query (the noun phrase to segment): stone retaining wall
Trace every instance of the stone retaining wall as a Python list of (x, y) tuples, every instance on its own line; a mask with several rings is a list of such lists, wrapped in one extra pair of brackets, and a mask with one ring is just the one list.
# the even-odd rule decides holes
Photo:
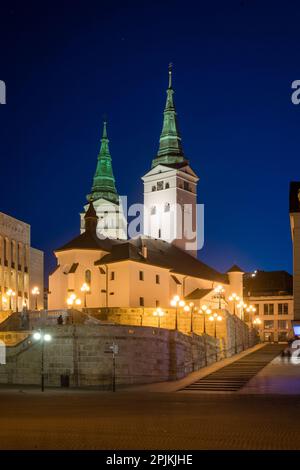
[[(94, 386), (105, 389), (110, 389), (112, 382), (112, 354), (108, 352), (110, 345), (114, 342), (119, 346), (119, 352), (116, 358), (116, 382), (118, 386), (132, 384), (150, 383), (160, 381), (175, 380), (183, 377), (189, 373), (217, 360), (223, 359), (227, 354), (224, 340), (216, 339), (206, 335), (186, 335), (176, 331), (164, 329), (141, 327), (111, 326), (63, 325), (45, 329), (54, 339), (49, 343), (45, 343), (44, 356), (45, 380), (46, 386), (61, 387), (61, 376), (69, 376), (70, 386), (77, 387), (87, 387)], [(41, 344), (35, 343), (30, 336), (16, 346), (7, 346), (6, 351), (6, 365), (0, 365), (0, 384), (39, 384), (41, 376), (41, 359), (42, 355)]]

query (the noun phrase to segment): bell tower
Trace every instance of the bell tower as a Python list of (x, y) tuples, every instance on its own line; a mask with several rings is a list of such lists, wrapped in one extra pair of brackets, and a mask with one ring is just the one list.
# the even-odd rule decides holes
[(96, 233), (99, 238), (127, 239), (127, 225), (123, 210), (122, 204), (116, 189), (112, 166), (112, 160), (109, 149), (109, 140), (107, 134), (107, 124), (104, 120), (103, 127), (103, 132), (101, 142), (100, 151), (98, 155), (96, 171), (93, 180), (91, 193), (87, 195), (87, 199), (88, 203), (84, 207), (85, 212), (80, 214), (81, 220), (80, 230), (82, 234), (85, 230), (85, 215), (89, 207), (89, 203), (93, 203), (98, 219)]
[(163, 123), (158, 152), (152, 162), (152, 169), (146, 173), (142, 179), (144, 183), (144, 234), (153, 238), (161, 239), (173, 244), (197, 257), (197, 185), (199, 178), (191, 168), (184, 154), (177, 119), (173, 95), (174, 91), (172, 85), (172, 68), (170, 64), (169, 69), (169, 79), (166, 103), (164, 111)]

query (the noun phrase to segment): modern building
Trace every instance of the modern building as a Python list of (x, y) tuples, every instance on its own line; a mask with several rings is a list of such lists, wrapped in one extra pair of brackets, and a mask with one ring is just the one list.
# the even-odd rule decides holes
[[(37, 303), (38, 308), (43, 308), (44, 270), (44, 263), (43, 252), (31, 246), (30, 235), (30, 225), (3, 213), (0, 213), (0, 310), (4, 311), (11, 310), (22, 310), (24, 306), (34, 309)], [(35, 290), (36, 294), (31, 294), (34, 287), (39, 288)]]
[[(90, 308), (109, 307), (169, 307), (171, 298), (176, 294), (182, 297), (193, 296), (193, 303), (208, 302), (220, 306), (213, 289), (219, 285), (223, 288), (225, 297), (236, 290), (242, 295), (243, 272), (235, 267), (223, 275), (196, 258), (197, 248), (196, 220), (197, 188), (198, 177), (191, 168), (183, 152), (173, 97), (172, 74), (169, 68), (169, 82), (158, 153), (152, 161), (152, 167), (143, 178), (144, 184), (144, 230), (143, 235), (130, 240), (121, 240), (120, 233), (111, 231), (110, 236), (104, 239), (99, 222), (105, 218), (105, 205), (109, 202), (116, 206), (118, 199), (114, 181), (105, 125), (92, 192), (88, 197), (89, 203), (81, 217), (81, 234), (55, 251), (58, 266), (49, 279), (49, 309), (60, 309), (66, 307), (66, 302), (71, 293), (80, 302)], [(124, 227), (116, 224), (117, 229), (123, 233)], [(84, 285), (87, 291), (81, 291)]]
[(255, 311), (249, 312), (245, 311), (245, 320), (251, 324), (256, 318), (261, 321), (256, 325), (259, 330), (261, 341), (284, 341), (293, 336), (292, 323), (294, 316), (293, 285), (293, 276), (285, 271), (255, 271), (254, 273), (244, 274), (244, 299), (245, 303), (253, 305)]

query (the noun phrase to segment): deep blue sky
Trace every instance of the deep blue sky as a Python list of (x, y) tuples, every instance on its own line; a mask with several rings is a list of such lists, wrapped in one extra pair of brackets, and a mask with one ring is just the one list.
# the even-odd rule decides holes
[(292, 81), (300, 78), (300, 5), (293, 1), (278, 2), (258, 0), (230, 1), (100, 1), (18, 2), (11, 0), (0, 7), (0, 78), (7, 84), (7, 105), (0, 107), (1, 211), (31, 223), (33, 245), (45, 251), (47, 271), (54, 263), (52, 250), (79, 233), (79, 215), (90, 187), (96, 164), (103, 114), (108, 114), (110, 145), (119, 194), (128, 194), (130, 202), (142, 201), (141, 177), (149, 168), (158, 144), (167, 83), (167, 66), (171, 60), (174, 64), (175, 99), (185, 153), (200, 178), (198, 190), (199, 201), (205, 204), (205, 246), (198, 257), (221, 270), (236, 262), (245, 269), (292, 269), (292, 264), (288, 209), (288, 181), (300, 179), (300, 106), (294, 106), (290, 99)]

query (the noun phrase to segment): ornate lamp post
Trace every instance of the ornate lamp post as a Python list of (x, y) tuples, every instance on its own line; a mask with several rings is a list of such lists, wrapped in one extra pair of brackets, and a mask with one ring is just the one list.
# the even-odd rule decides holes
[(165, 315), (164, 311), (160, 308), (158, 307), (153, 313), (154, 316), (157, 316), (158, 322), (158, 328), (160, 328), (161, 324), (161, 318)]
[(211, 310), (209, 309), (207, 305), (204, 305), (200, 307), (200, 310), (203, 315), (203, 334), (206, 334), (206, 314), (209, 315), (211, 314)]
[[(81, 300), (78, 298), (77, 297), (75, 293), (72, 293), (67, 299), (67, 301), (66, 301), (69, 308), (70, 309), (72, 309), (74, 305), (80, 307), (81, 303)], [(72, 324), (73, 322), (73, 311), (72, 313)]]
[(81, 292), (83, 292), (84, 296), (84, 308), (88, 307), (87, 306), (87, 293), (90, 292), (90, 288), (88, 284), (85, 281), (81, 287)]
[(12, 297), (15, 297), (16, 295), (15, 291), (10, 288), (6, 291), (6, 295), (9, 297), (9, 309), (12, 310)]
[(222, 285), (218, 285), (214, 290), (215, 294), (215, 296), (218, 300), (218, 307), (220, 311), (221, 309), (221, 302), (223, 298), (224, 300), (224, 294), (225, 290)]
[[(209, 320), (213, 322), (214, 322), (214, 334), (215, 340), (217, 337), (217, 322), (221, 322), (223, 318), (221, 317), (223, 316), (216, 314), (218, 313), (215, 313), (209, 317)], [(218, 361), (218, 350), (217, 341), (216, 344), (216, 361)]]
[(40, 331), (34, 333), (33, 335), (33, 339), (40, 342), (42, 348), (41, 367), (41, 391), (44, 392), (44, 374), (45, 376), (44, 369), (44, 346), (45, 342), (49, 342), (52, 340), (52, 336), (50, 334), (46, 333), (43, 333), (40, 329)]
[(234, 322), (234, 330), (235, 344), (234, 349), (235, 347), (235, 354), (237, 354), (237, 327), (236, 322), (237, 324), (236, 313), (236, 304), (240, 299), (240, 297), (235, 293), (234, 293), (229, 297), (229, 301), (232, 301), (233, 303), (234, 308), (233, 312)]
[(183, 308), (185, 305), (185, 301), (181, 299), (180, 298), (178, 295), (175, 295), (171, 301), (170, 304), (171, 306), (176, 308), (175, 315), (175, 330), (179, 329), (178, 328), (178, 309), (179, 307)]
[(35, 299), (35, 310), (38, 310), (38, 297), (40, 293), (39, 289), (36, 285), (35, 288), (34, 286), (31, 292)]
[(221, 317), (223, 316), (216, 314), (218, 313), (215, 313), (209, 317), (209, 320), (214, 322), (214, 337), (217, 338), (217, 322), (221, 322), (223, 318)]

